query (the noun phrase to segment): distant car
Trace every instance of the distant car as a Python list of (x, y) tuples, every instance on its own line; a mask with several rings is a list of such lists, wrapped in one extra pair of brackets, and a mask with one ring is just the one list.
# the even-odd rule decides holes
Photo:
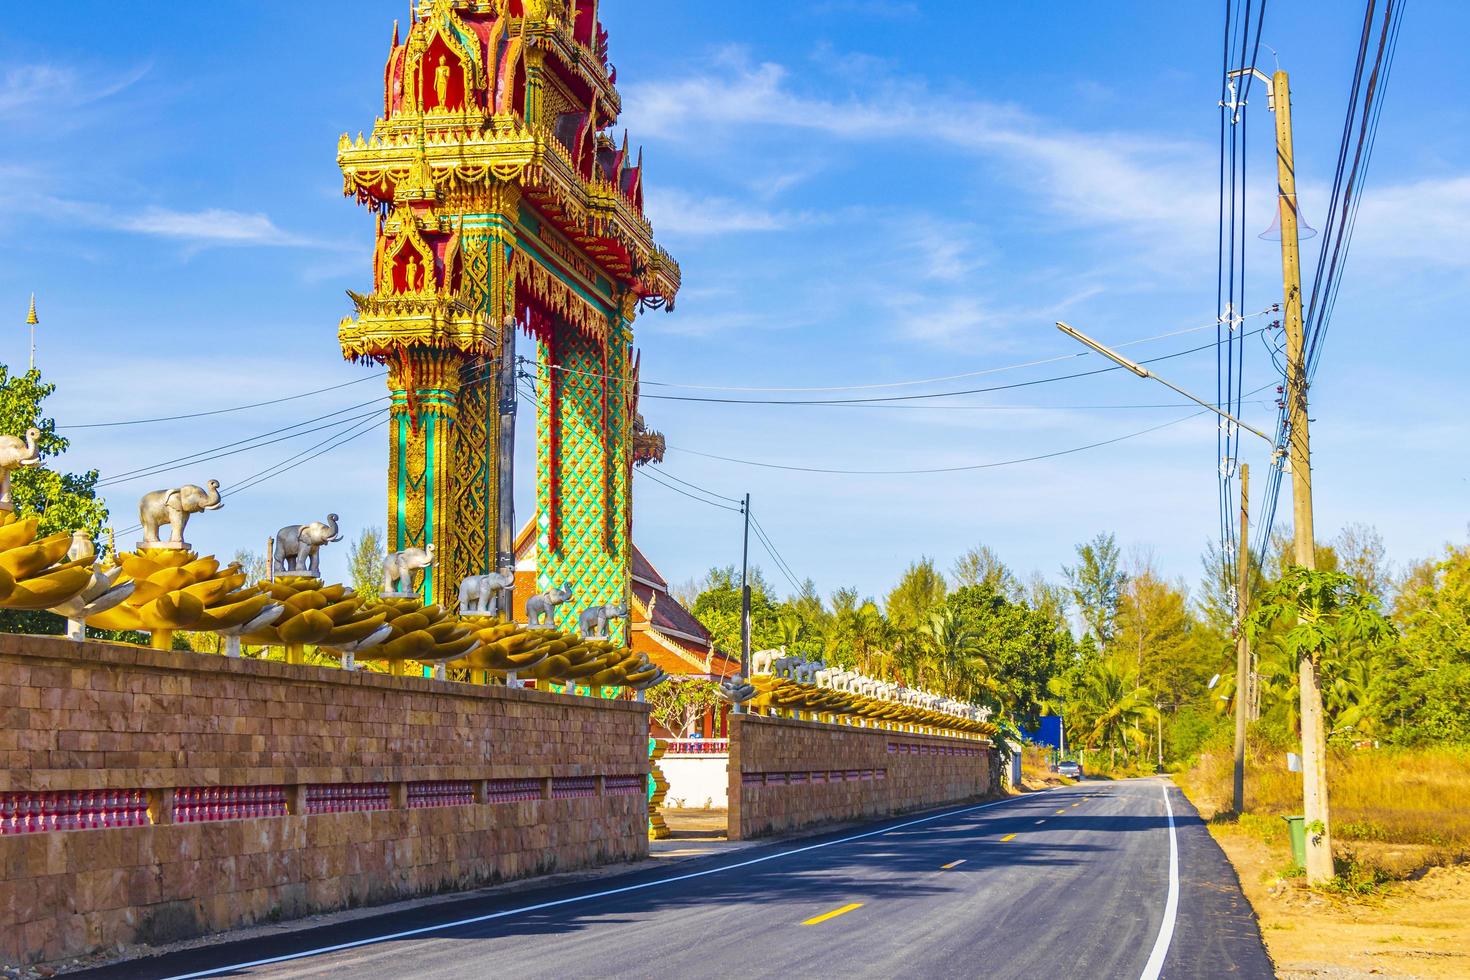
[(1059, 763), (1056, 770), (1060, 775), (1079, 780), (1084, 779), (1084, 772), (1081, 764), (1075, 761), (1067, 760)]

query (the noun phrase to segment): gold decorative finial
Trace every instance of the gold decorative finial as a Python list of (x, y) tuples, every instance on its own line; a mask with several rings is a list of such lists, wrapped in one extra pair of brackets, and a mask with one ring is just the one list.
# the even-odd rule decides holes
[(29, 325), (35, 325), (39, 323), (36, 310), (35, 299), (35, 294), (31, 293), (29, 311), (25, 322)]

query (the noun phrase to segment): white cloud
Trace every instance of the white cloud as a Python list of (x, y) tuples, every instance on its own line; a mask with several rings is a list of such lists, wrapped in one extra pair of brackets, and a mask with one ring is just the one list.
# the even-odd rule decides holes
[(152, 66), (145, 64), (128, 70), (109, 81), (90, 76), (84, 78), (74, 67), (43, 64), (9, 66), (0, 77), (0, 119), (49, 116), (57, 112), (71, 110), (109, 98), (128, 88), (145, 76)]
[(182, 211), (150, 206), (136, 213), (115, 212), (101, 216), (101, 223), (120, 230), (181, 240), (198, 244), (292, 246), (311, 244), (306, 240), (282, 230), (266, 215), (214, 208), (197, 211)]
[(1363, 199), (1354, 236), (1354, 250), (1360, 260), (1368, 257), (1423, 262), (1435, 265), (1463, 267), (1470, 266), (1470, 175), (1426, 179), (1375, 190), (1370, 186)]
[(775, 231), (789, 226), (797, 216), (764, 209), (724, 197), (694, 195), (675, 189), (657, 189), (649, 188), (646, 208), (650, 220), (658, 232), (688, 235), (717, 235), (734, 233)]
[(1127, 231), (1168, 235), (1171, 246), (1212, 247), (1217, 199), (1207, 147), (1121, 133), (1087, 133), (1063, 128), (1008, 104), (939, 94), (909, 79), (871, 79), (860, 95), (843, 100), (806, 97), (795, 90), (786, 67), (770, 62), (752, 64), (739, 49), (725, 49), (714, 58), (712, 71), (663, 82), (630, 86), (625, 101), (633, 128), (673, 142), (702, 142), (711, 139), (710, 130), (729, 132), (751, 126), (803, 130), (872, 146), (877, 151), (898, 141), (938, 144), (992, 159), (1046, 199), (1052, 210), (1069, 220)]

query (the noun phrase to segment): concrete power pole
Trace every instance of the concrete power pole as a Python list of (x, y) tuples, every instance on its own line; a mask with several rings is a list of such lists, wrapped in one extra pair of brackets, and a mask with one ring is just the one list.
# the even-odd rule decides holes
[(517, 407), (516, 362), (516, 325), (513, 317), (506, 316), (502, 325), (498, 391), (499, 418), (497, 448), (497, 497), (498, 517), (496, 566), (494, 570), (508, 573), (512, 579), (512, 585), (502, 590), (499, 605), (500, 612), (508, 622), (513, 620), (514, 570), (514, 469), (515, 423)]
[[(1315, 570), (1315, 557), (1306, 370), (1297, 201), (1295, 187), (1291, 108), (1287, 73), (1278, 69), (1271, 81), (1272, 108), (1275, 114), (1278, 169), (1278, 198), (1284, 294), (1284, 322), (1287, 344), (1287, 403), (1289, 434), (1288, 457), (1292, 473), (1295, 565)], [(1305, 820), (1307, 829), (1307, 876), (1310, 883), (1322, 883), (1333, 877), (1326, 768), (1326, 748), (1318, 665), (1310, 653), (1299, 659), (1299, 676)]]
[(1236, 685), (1234, 698), (1235, 722), (1233, 787), (1233, 807), (1236, 814), (1244, 813), (1244, 771), (1247, 725), (1250, 708), (1250, 649), (1245, 627), (1248, 604), (1250, 564), (1249, 557), (1249, 500), (1248, 495), (1249, 465), (1243, 463), (1240, 468), (1240, 510), (1236, 597)]
[(750, 496), (747, 492), (742, 505), (742, 512), (744, 516), (744, 533), (742, 557), (741, 589), (742, 593), (741, 604), (741, 669), (742, 677), (748, 678), (750, 674), (751, 660), (751, 635), (750, 624), (751, 591), (748, 579), (748, 551), (750, 520)]

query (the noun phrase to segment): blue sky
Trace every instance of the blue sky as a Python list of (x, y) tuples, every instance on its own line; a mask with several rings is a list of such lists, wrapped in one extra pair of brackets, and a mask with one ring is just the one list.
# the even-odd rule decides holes
[[(645, 146), (647, 198), (656, 233), (682, 263), (684, 286), (674, 313), (647, 313), (637, 324), (645, 380), (719, 388), (872, 385), (977, 372), (1077, 353), (1052, 325), (1059, 317), (1113, 344), (1212, 325), (1130, 348), (1138, 357), (1170, 353), (1214, 339), (1219, 4), (940, 4), (863, 0), (787, 5), (604, 0), (603, 9), (633, 142)], [(401, 3), (262, 0), (141, 16), (135, 5), (95, 4), (64, 18), (33, 3), (10, 13), (0, 47), (0, 308), (15, 328), (0, 334), (0, 361), (24, 366), (26, 297), (39, 294), (41, 367), (61, 386), (50, 406), (63, 426), (208, 411), (358, 380), (370, 371), (341, 362), (334, 331), (349, 307), (343, 289), (368, 287), (372, 219), (342, 196), (334, 156), (339, 133), (369, 129), (380, 106), (381, 66)], [(731, 497), (751, 492), (756, 513), (797, 575), (880, 594), (919, 553), (946, 565), (973, 543), (989, 543), (1018, 571), (1056, 575), (1078, 541), (1109, 529), (1168, 574), (1198, 580), (1200, 551), (1217, 529), (1214, 421), (1199, 417), (1111, 446), (1034, 463), (924, 476), (813, 475), (724, 462), (687, 452), (826, 469), (942, 468), (1039, 455), (1110, 439), (1190, 415), (1167, 389), (1119, 373), (897, 407), (756, 406), (644, 400), (644, 415), (670, 442), (665, 472)], [(1409, 7), (1348, 273), (1313, 394), (1317, 524), (1324, 539), (1352, 520), (1376, 524), (1396, 561), (1415, 560), (1466, 534), (1465, 309), (1470, 298), (1470, 101), (1461, 69), (1470, 8), (1423, 0)], [(1292, 75), (1301, 202), (1308, 220), (1321, 223), (1359, 26), (1356, 3), (1273, 4), (1263, 34)], [(189, 529), (194, 545), (223, 554), (263, 544), (276, 527), (338, 511), (348, 532), (384, 521), (384, 439), (377, 431), (242, 494)], [(379, 380), (265, 408), (174, 423), (74, 430), (66, 467), (116, 474), (338, 411), (383, 393)], [(739, 518), (640, 480), (634, 528), (642, 548), (676, 582), (739, 559)], [(117, 527), (131, 525), (137, 495), (157, 485), (220, 479), (227, 488), (332, 434), (325, 431), (167, 475), (108, 487)], [(1253, 220), (1264, 230), (1274, 188), (1264, 99), (1248, 119)], [(1097, 366), (1088, 356), (937, 385), (875, 390), (890, 395), (1025, 381)], [(1277, 246), (1251, 238), (1248, 313), (1280, 298)], [(1202, 394), (1214, 392), (1215, 356), (1206, 351), (1167, 362), (1167, 377)], [(1273, 381), (1265, 348), (1250, 346), (1247, 388)], [(648, 386), (644, 394), (752, 395)], [(1266, 428), (1275, 410), (1258, 402), (1246, 414)], [(343, 570), (342, 547), (325, 554), (328, 574)]]

